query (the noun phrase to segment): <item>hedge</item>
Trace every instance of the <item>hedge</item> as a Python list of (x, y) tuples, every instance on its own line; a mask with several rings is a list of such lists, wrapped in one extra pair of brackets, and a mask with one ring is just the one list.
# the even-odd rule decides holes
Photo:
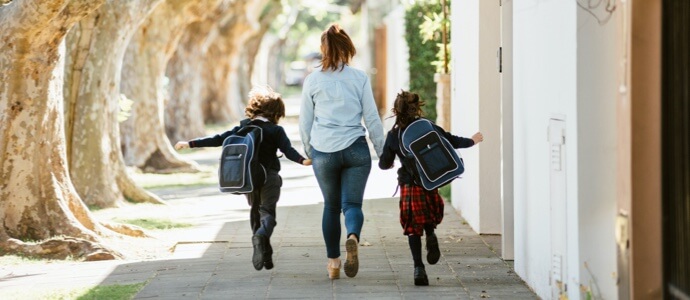
[[(434, 81), (434, 75), (436, 72), (436, 66), (431, 63), (437, 60), (439, 49), (438, 44), (442, 44), (442, 38), (440, 32), (435, 35), (434, 39), (424, 43), (420, 31), (420, 26), (424, 21), (426, 16), (433, 19), (433, 13), (442, 14), (442, 3), (438, 0), (418, 0), (407, 8), (405, 18), (406, 41), (409, 48), (409, 55), (410, 91), (419, 94), (421, 99), (427, 104), (423, 107), (425, 116), (431, 120), (436, 120), (436, 84)], [(450, 30), (447, 36), (450, 42)]]

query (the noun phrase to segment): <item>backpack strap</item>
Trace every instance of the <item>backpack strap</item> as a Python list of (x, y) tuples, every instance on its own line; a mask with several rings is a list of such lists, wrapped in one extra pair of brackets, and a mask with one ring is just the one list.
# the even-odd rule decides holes
[(252, 129), (253, 128), (258, 128), (260, 133), (259, 139), (258, 143), (260, 144), (262, 142), (263, 138), (263, 128), (258, 125), (254, 124), (254, 120), (250, 120), (250, 121), (243, 125), (240, 125), (240, 127), (236, 133), (237, 134), (243, 133)]
[(249, 120), (251, 121), (247, 124), (258, 128), (260, 133), (259, 146), (263, 140), (263, 128), (257, 124), (256, 123), (257, 120), (253, 119), (254, 120)]
[(409, 153), (405, 148), (402, 142), (402, 134), (403, 130), (400, 128), (398, 128), (398, 134), (399, 148), (401, 149), (401, 153), (405, 156), (407, 156)]

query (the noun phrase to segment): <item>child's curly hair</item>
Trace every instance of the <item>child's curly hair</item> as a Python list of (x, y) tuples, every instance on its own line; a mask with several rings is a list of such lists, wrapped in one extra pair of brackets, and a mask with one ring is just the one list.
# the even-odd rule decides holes
[(275, 92), (269, 87), (255, 87), (248, 93), (249, 100), (245, 110), (245, 115), (252, 119), (259, 116), (264, 117), (274, 124), (278, 124), (279, 119), (285, 117), (285, 106), (280, 94)]
[(418, 118), (423, 116), (423, 112), (421, 108), (425, 103), (421, 101), (418, 94), (407, 91), (401, 90), (401, 93), (397, 94), (392, 110), (391, 110), (396, 119), (395, 125), (399, 128), (405, 128), (411, 123)]

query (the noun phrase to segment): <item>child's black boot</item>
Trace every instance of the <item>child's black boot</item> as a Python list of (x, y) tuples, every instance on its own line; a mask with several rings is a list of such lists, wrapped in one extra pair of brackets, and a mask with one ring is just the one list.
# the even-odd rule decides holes
[(439, 261), (440, 257), (440, 252), (438, 240), (434, 232), (427, 234), (426, 238), (427, 260), (429, 264), (435, 264)]
[(261, 270), (264, 266), (264, 259), (263, 259), (265, 248), (265, 236), (263, 235), (256, 234), (252, 237), (253, 251), (252, 260), (254, 268), (257, 270)]
[(425, 271), (425, 267), (423, 265), (421, 266), (416, 266), (414, 269), (414, 282), (416, 286), (428, 286), (429, 284), (427, 275)]
[(263, 265), (265, 269), (269, 270), (273, 268), (274, 266), (272, 259), (273, 250), (270, 241), (269, 237), (265, 236), (264, 235), (265, 245), (264, 243), (263, 261)]

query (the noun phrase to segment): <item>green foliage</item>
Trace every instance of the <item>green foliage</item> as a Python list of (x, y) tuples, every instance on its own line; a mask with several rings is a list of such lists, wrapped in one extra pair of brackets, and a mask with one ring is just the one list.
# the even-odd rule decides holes
[(428, 41), (433, 40), (438, 38), (438, 35), (441, 30), (444, 23), (446, 23), (443, 18), (443, 14), (434, 12), (429, 16), (424, 14), (424, 22), (419, 26), (420, 30), (420, 35), (422, 36), (422, 40), (425, 44)]
[[(425, 116), (431, 120), (436, 120), (436, 84), (434, 81), (434, 75), (437, 71), (437, 66), (442, 65), (438, 63), (441, 48), (438, 45), (442, 43), (442, 38), (439, 28), (443, 24), (442, 11), (442, 3), (438, 0), (430, 0), (422, 1), (420, 0), (409, 6), (405, 14), (406, 32), (405, 36), (409, 49), (410, 90), (420, 95), (421, 99), (425, 101), (426, 105), (423, 108)], [(448, 33), (448, 43), (450, 40), (450, 33)]]
[(142, 228), (151, 230), (154, 229), (160, 229), (164, 230), (167, 229), (182, 228), (191, 227), (193, 224), (183, 223), (179, 223), (168, 220), (151, 218), (149, 219), (116, 219), (117, 222), (129, 224), (138, 226)]
[(449, 184), (442, 187), (438, 189), (439, 194), (446, 202), (450, 202), (451, 198), (451, 185)]
[[(289, 1), (283, 0), (284, 13), (278, 16), (270, 29), (272, 33), (279, 35), (282, 30), (285, 30), (284, 26), (289, 25), (289, 29), (286, 35), (286, 46), (281, 54), (284, 61), (300, 60), (302, 56), (308, 53), (319, 51), (320, 34), (329, 24), (341, 21), (341, 14), (328, 9), (326, 5), (311, 6), (310, 1), (301, 0), (297, 1)], [(298, 12), (293, 24), (290, 24), (290, 14), (296, 9)], [(324, 0), (323, 3), (334, 4), (334, 0)]]
[[(450, 58), (450, 53), (451, 55), (449, 44), (446, 49), (446, 50), (443, 49), (444, 45), (441, 43), (436, 44), (436, 45), (439, 50), (438, 49), (437, 54), (436, 56), (437, 60), (432, 62), (432, 65), (434, 65), (437, 71), (437, 73), (443, 73), (443, 74), (452, 72), (451, 71)], [(444, 53), (447, 53), (448, 68), (448, 72), (445, 71), (445, 66)]]
[[(450, 52), (448, 48), (450, 41), (450, 23), (449, 19), (445, 18), (442, 9), (442, 3), (441, 6), (441, 13), (434, 12), (430, 15), (424, 15), (424, 22), (419, 27), (422, 38), (422, 42), (425, 43), (429, 41), (441, 41), (441, 43), (436, 43), (437, 48), (438, 47), (436, 56), (437, 60), (432, 62), (432, 65), (436, 66), (436, 73), (447, 73), (450, 71), (446, 69), (446, 63), (450, 61)], [(446, 45), (443, 44), (443, 33), (444, 25), (446, 30)], [(446, 12), (448, 12), (450, 0), (446, 2), (447, 5)], [(447, 68), (451, 68), (449, 64)]]

